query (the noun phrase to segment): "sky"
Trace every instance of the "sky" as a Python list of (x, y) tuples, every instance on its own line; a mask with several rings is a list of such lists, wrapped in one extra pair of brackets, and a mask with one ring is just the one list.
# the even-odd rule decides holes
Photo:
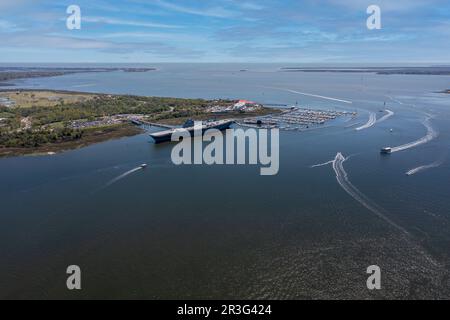
[[(0, 62), (7, 63), (23, 62), (99, 63), (216, 62), (234, 62), (257, 63), (261, 62), (324, 63), (415, 63), (450, 64), (450, 1), (446, 0), (246, 0), (11, 0), (0, 0)], [(75, 4), (81, 8), (81, 30), (69, 30), (66, 25), (67, 7)], [(381, 30), (368, 30), (366, 23), (368, 18), (367, 7), (374, 4), (381, 8)]]

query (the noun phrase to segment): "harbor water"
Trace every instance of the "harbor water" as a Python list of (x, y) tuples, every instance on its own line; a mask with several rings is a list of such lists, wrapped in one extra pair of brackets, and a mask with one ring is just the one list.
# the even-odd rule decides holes
[[(140, 73), (119, 72), (75, 74), (52, 78), (39, 78), (17, 81), (18, 86), (25, 88), (208, 99), (225, 98), (250, 100), (269, 105), (297, 105), (309, 108), (357, 112), (357, 117), (308, 131), (281, 131), (280, 136), (280, 170), (276, 176), (260, 176), (258, 165), (176, 166), (171, 162), (172, 143), (155, 145), (147, 133), (97, 144), (55, 155), (0, 158), (0, 275), (0, 298), (40, 298), (249, 299), (388, 298), (450, 298), (450, 160), (447, 156), (450, 145), (450, 96), (439, 92), (450, 87), (450, 76), (378, 75), (374, 73), (280, 72), (282, 65), (184, 64), (160, 64), (155, 71)], [(69, 292), (66, 287), (66, 267), (77, 264), (82, 270), (82, 292)], [(367, 266), (379, 265), (383, 273), (383, 289), (379, 291), (366, 290)], [(380, 155), (380, 148), (389, 146), (397, 149), (391, 155)]]

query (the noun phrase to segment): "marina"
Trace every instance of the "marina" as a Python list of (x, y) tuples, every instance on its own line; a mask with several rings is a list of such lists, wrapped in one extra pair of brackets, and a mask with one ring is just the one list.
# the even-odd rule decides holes
[(241, 126), (270, 129), (271, 128), (277, 128), (288, 131), (299, 131), (307, 129), (313, 126), (321, 126), (328, 122), (341, 117), (356, 117), (357, 113), (355, 112), (328, 110), (313, 109), (309, 108), (292, 107), (286, 111), (276, 115), (270, 115), (261, 117), (246, 119), (237, 123)]

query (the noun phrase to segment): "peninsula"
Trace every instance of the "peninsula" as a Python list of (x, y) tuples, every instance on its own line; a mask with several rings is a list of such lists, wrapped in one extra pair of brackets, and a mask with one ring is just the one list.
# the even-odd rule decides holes
[(33, 78), (52, 77), (61, 76), (70, 74), (81, 73), (104, 72), (122, 71), (125, 72), (142, 72), (155, 71), (155, 68), (69, 68), (61, 68), (29, 67), (0, 67), (0, 87), (13, 86), (14, 84), (10, 81), (21, 79)]
[(254, 103), (231, 100), (215, 100), (189, 99), (98, 94), (62, 91), (36, 90), (5, 90), (0, 92), (0, 156), (13, 156), (29, 154), (45, 154), (83, 147), (95, 143), (141, 133), (143, 129), (135, 124), (147, 123), (158, 124), (165, 126), (177, 126), (182, 124), (188, 119), (198, 120), (215, 119), (236, 119), (260, 116), (277, 113), (278, 109), (270, 108)]
[(358, 67), (352, 67), (346, 68), (342, 67), (326, 68), (298, 67), (284, 67), (279, 70), (282, 72), (315, 72), (313, 73), (322, 72), (345, 73), (373, 73), (381, 75), (442, 75), (446, 76), (450, 75), (450, 66), (433, 66), (429, 67), (366, 67), (362, 68)]

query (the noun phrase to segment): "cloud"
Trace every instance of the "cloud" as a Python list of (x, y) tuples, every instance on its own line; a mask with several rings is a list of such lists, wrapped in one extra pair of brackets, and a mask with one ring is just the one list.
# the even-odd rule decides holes
[(58, 35), (33, 35), (21, 34), (14, 37), (0, 37), (0, 41), (3, 47), (24, 48), (34, 48), (68, 50), (92, 50), (99, 51), (110, 54), (139, 53), (150, 53), (165, 57), (198, 57), (203, 55), (203, 52), (192, 49), (181, 48), (158, 41), (148, 42), (118, 42), (85, 38), (73, 37), (66, 37)]
[(270, 24), (259, 24), (252, 26), (242, 26), (220, 29), (214, 36), (216, 40), (223, 41), (241, 43), (255, 42), (260, 43), (263, 41), (268, 41), (273, 43), (280, 42), (292, 42), (300, 43), (320, 41), (332, 41), (336, 40), (338, 36), (336, 33), (323, 31), (320, 28), (312, 27), (293, 26), (288, 28), (282, 26), (278, 26)]
[(17, 35), (13, 37), (8, 37), (0, 38), (3, 46), (24, 47), (58, 48), (61, 49), (103, 49), (108, 47), (111, 45), (107, 42), (88, 39), (73, 38), (57, 36), (37, 35), (33, 35), (23, 34), (21, 35)]
[(182, 26), (156, 23), (148, 22), (142, 22), (134, 20), (127, 20), (111, 18), (106, 17), (86, 16), (82, 16), (82, 22), (97, 23), (115, 25), (132, 26), (136, 27), (155, 28), (167, 28), (171, 29), (182, 28)]
[[(25, 61), (28, 57), (32, 62), (37, 53), (46, 58), (41, 52), (57, 52), (48, 55), (49, 59), (75, 59), (79, 56), (109, 60), (121, 59), (119, 55), (150, 61), (157, 56), (162, 60), (181, 61), (240, 61), (290, 61), (339, 59), (360, 61), (398, 59), (404, 56), (405, 62), (415, 57), (448, 60), (450, 21), (448, 0), (294, 0), (277, 1), (273, 0), (103, 0), (77, 0), (82, 9), (82, 30), (70, 31), (65, 28), (67, 1), (58, 2), (47, 0), (0, 0), (0, 39), (1, 47), (11, 56), (0, 55), (0, 60), (14, 59), (18, 53)], [(367, 6), (374, 3), (381, 5), (383, 30), (370, 31), (366, 29)]]
[(253, 10), (257, 10), (255, 11), (262, 10), (265, 8), (265, 7), (255, 3), (247, 2), (242, 2), (238, 4), (242, 9)]
[(184, 42), (203, 41), (207, 41), (207, 37), (203, 35), (199, 34), (183, 33), (150, 32), (149, 32), (114, 32), (108, 33), (101, 34), (96, 37), (107, 39), (127, 38), (144, 39), (157, 39), (160, 41), (173, 41)]
[[(1, 0), (0, 3), (0, 11), (5, 12), (3, 11), (14, 9), (21, 8), (29, 4), (31, 4), (34, 2), (31, 0), (16, 0), (12, 1), (8, 0)], [(34, 1), (37, 2), (39, 1)]]
[(126, 14), (130, 13), (130, 14), (142, 16), (142, 15), (149, 16), (163, 16), (167, 13), (163, 10), (155, 10), (154, 8), (150, 9), (142, 6), (138, 6), (132, 5), (127, 3), (126, 7), (120, 6), (115, 6), (108, 3), (104, 3), (100, 1), (94, 2), (90, 1), (86, 7), (92, 10), (95, 10), (111, 12), (117, 14), (117, 13)]
[(381, 10), (400, 12), (405, 12), (423, 7), (436, 5), (444, 2), (440, 0), (426, 0), (428, 1), (420, 0), (362, 0), (330, 0), (326, 2), (328, 2), (331, 4), (342, 6), (349, 8), (353, 10), (364, 10), (370, 5), (374, 4), (380, 6)]
[(228, 2), (229, 3), (241, 9), (246, 10), (250, 10), (257, 11), (265, 9), (265, 6), (264, 6), (259, 3), (247, 1), (235, 0), (227, 0)]
[(24, 29), (19, 27), (15, 24), (5, 20), (0, 19), (0, 32), (7, 33), (11, 33), (21, 31), (25, 30)]
[(9, 31), (9, 30), (14, 28), (16, 27), (15, 24), (13, 24), (5, 20), (0, 20), (0, 30), (5, 31)]
[(238, 16), (239, 12), (232, 11), (221, 7), (210, 7), (198, 8), (200, 9), (180, 5), (173, 3), (161, 0), (155, 0), (152, 4), (156, 5), (165, 9), (181, 13), (203, 16), (207, 17), (224, 18), (232, 18)]

